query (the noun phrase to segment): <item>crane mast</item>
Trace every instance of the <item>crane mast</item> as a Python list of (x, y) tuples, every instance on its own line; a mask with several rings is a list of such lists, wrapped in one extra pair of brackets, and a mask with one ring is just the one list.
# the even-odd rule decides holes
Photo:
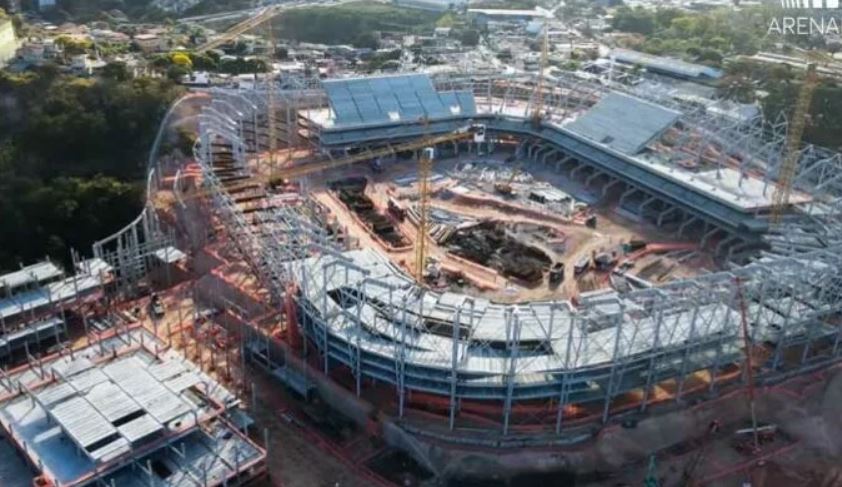
[(540, 68), (534, 98), (534, 109), (532, 115), (533, 124), (540, 125), (543, 118), (544, 108), (544, 89), (545, 81), (544, 81), (546, 69), (548, 62), (549, 38), (549, 27), (546, 17), (543, 24), (543, 29), (540, 64)]
[(815, 63), (809, 63), (796, 104), (787, 136), (784, 160), (779, 170), (776, 187), (772, 196), (772, 207), (770, 217), (771, 225), (776, 225), (781, 222), (783, 214), (788, 206), (796, 173), (798, 168), (799, 156), (799, 148), (806, 124), (813, 96), (818, 83), (817, 67)]
[(415, 274), (418, 281), (423, 281), (424, 269), (426, 264), (427, 252), (427, 241), (429, 226), (430, 184), (430, 179), (435, 152), (434, 147), (426, 147), (422, 151), (418, 164), (418, 182), (419, 186), (418, 191), (419, 199), (418, 208), (419, 220), (415, 245)]
[(268, 137), (269, 155), (268, 159), (270, 179), (273, 176), (277, 168), (276, 159), (277, 145), (276, 122), (276, 116), (277, 112), (276, 105), (276, 95), (275, 91), (276, 85), (274, 75), (273, 65), (275, 54), (275, 46), (274, 31), (272, 22), (267, 22), (268, 46), (267, 50), (268, 56), (268, 71), (266, 79), (268, 83), (267, 86), (267, 121)]

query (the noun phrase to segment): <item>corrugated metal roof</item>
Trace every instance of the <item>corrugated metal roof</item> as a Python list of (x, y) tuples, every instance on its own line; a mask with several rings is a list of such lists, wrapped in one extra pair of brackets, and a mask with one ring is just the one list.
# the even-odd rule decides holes
[(614, 49), (611, 54), (617, 61), (630, 64), (637, 64), (643, 66), (648, 69), (659, 71), (665, 73), (671, 73), (682, 77), (691, 78), (708, 78), (715, 79), (722, 76), (722, 71), (704, 65), (689, 63), (678, 59), (652, 55), (640, 52), (624, 49)]
[(583, 115), (565, 126), (570, 131), (621, 152), (630, 155), (637, 154), (651, 141), (672, 125), (680, 117), (680, 112), (667, 109), (634, 97), (617, 93), (609, 93)]

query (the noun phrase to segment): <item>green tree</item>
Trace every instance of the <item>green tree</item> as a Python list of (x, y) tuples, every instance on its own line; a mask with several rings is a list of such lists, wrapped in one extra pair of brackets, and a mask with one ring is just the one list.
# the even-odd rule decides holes
[(128, 79), (123, 76), (123, 69), (116, 64), (104, 69), (108, 75), (98, 79), (81, 79), (61, 74), (55, 66), (48, 66), (20, 75), (0, 72), (0, 96), (9, 109), (0, 119), (0, 243), (0, 269), (12, 269), (20, 262), (28, 262), (48, 254), (59, 260), (68, 258), (68, 247), (86, 251), (92, 242), (118, 229), (135, 216), (141, 207), (146, 155), (167, 106), (181, 93), (181, 89), (167, 80), (146, 78)]
[(131, 78), (131, 76), (124, 62), (109, 62), (103, 69), (101, 73), (103, 78), (121, 82), (126, 81)]

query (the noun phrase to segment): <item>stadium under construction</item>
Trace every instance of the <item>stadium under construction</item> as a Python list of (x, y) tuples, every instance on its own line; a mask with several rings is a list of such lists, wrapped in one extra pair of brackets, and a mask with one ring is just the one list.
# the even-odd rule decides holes
[[(436, 450), (491, 449), (501, 455), (513, 447), (546, 447), (581, 443), (594, 436), (600, 425), (641, 415), (665, 404), (680, 408), (743, 386), (747, 380), (768, 384), (829, 366), (840, 360), (842, 243), (838, 217), (842, 195), (842, 156), (817, 146), (802, 146), (789, 200), (780, 219), (774, 213), (774, 195), (786, 156), (787, 121), (737, 118), (656, 94), (562, 78), (538, 85), (533, 78), (411, 75), (326, 80), (296, 89), (211, 89), (204, 94), (193, 164), (154, 164), (149, 180), (149, 206), (136, 223), (96, 247), (96, 256), (115, 268), (115, 286), (130, 286), (137, 266), (174, 242), (190, 259), (193, 270), (215, 267), (223, 253), (237, 261), (201, 290), (206, 299), (228, 309), (226, 325), (243, 338), (243, 354), (304, 398), (315, 396), (437, 473), (451, 466)], [(534, 462), (552, 463), (552, 455), (536, 454)]]

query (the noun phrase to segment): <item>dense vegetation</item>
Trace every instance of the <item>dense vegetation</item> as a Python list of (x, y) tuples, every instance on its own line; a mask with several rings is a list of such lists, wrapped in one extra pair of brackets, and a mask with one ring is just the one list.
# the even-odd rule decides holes
[(279, 37), (302, 42), (337, 44), (351, 44), (357, 47), (378, 47), (376, 32), (430, 32), (442, 14), (428, 11), (400, 8), (385, 4), (363, 2), (329, 8), (311, 8), (294, 10), (280, 16), (276, 21), (276, 32)]
[[(630, 47), (654, 54), (676, 56), (691, 61), (723, 68), (726, 74), (719, 84), (720, 95), (746, 103), (760, 102), (768, 119), (775, 119), (780, 113), (791, 114), (801, 84), (799, 79), (804, 73), (782, 66), (770, 66), (743, 60), (735, 60), (732, 56), (753, 54), (762, 49), (774, 49), (773, 43), (784, 40), (766, 35), (770, 19), (776, 12), (775, 8), (767, 7), (748, 8), (738, 11), (729, 8), (702, 13), (689, 13), (673, 9), (648, 10), (640, 8), (618, 8), (613, 20), (613, 28), (618, 31), (640, 34), (640, 38), (630, 43)], [(814, 97), (805, 134), (805, 141), (835, 148), (840, 146), (839, 135), (842, 131), (842, 87), (829, 80), (823, 80)], [(801, 36), (801, 39), (786, 39), (808, 48), (820, 47), (830, 51), (838, 51), (838, 44), (827, 43), (820, 37)]]
[[(726, 74), (719, 88), (721, 95), (747, 103), (760, 102), (767, 117), (774, 120), (781, 113), (791, 115), (801, 87), (801, 79), (803, 72), (783, 66), (772, 66), (746, 61), (737, 61), (727, 64)], [(842, 87), (830, 80), (823, 79), (814, 94), (804, 136), (805, 141), (819, 145), (842, 150), (842, 141), (839, 136), (842, 132)], [(757, 96), (759, 86), (763, 96)]]
[(179, 95), (180, 89), (168, 80), (150, 79), (127, 79), (121, 69), (108, 69), (111, 77), (94, 80), (64, 76), (51, 66), (20, 76), (0, 73), (0, 122), (0, 243), (0, 269), (10, 269), (48, 254), (58, 260), (67, 259), (69, 247), (87, 251), (91, 242), (119, 228), (137, 215), (142, 203), (142, 181), (145, 174), (144, 162), (159, 123), (169, 103)]
[(686, 12), (675, 9), (660, 9), (655, 11), (636, 8), (621, 7), (617, 10), (612, 24), (615, 30), (639, 34), (644, 36), (635, 47), (648, 53), (678, 55), (693, 61), (717, 66), (721, 65), (725, 56), (736, 54), (753, 54), (759, 49), (767, 27), (766, 16), (759, 11), (750, 10), (738, 11), (731, 9), (722, 9), (700, 14)]

